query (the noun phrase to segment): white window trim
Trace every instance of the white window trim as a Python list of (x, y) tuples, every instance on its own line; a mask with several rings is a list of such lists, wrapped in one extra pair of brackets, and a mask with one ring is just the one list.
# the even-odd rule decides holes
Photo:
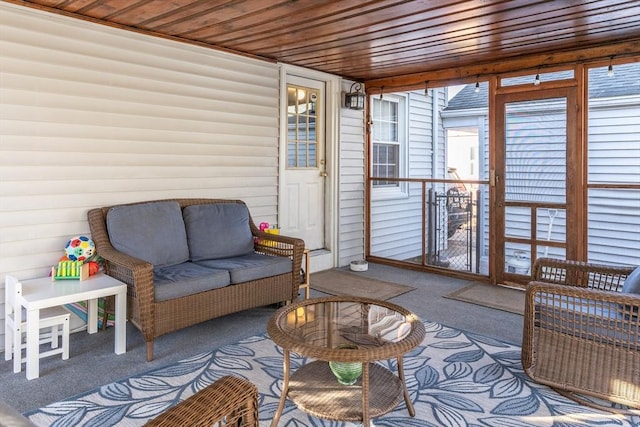
[[(408, 177), (409, 149), (409, 142), (408, 103), (408, 98), (406, 95), (392, 94), (384, 94), (384, 99), (398, 103), (398, 120), (399, 166), (398, 171), (400, 179)], [(409, 186), (407, 182), (402, 182), (396, 187), (379, 187), (371, 186), (371, 196), (372, 200), (382, 200), (403, 199), (409, 197)], [(373, 170), (373, 156), (370, 156), (371, 170)], [(372, 140), (372, 149), (375, 142)]]

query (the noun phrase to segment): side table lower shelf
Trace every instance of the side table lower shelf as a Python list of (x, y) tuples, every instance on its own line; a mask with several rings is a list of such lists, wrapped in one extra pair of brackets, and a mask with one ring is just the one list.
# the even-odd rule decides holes
[[(310, 415), (325, 419), (339, 421), (362, 421), (363, 417), (362, 404), (362, 382), (361, 378), (353, 386), (346, 386), (339, 384), (328, 366), (328, 362), (314, 361), (299, 368), (290, 378), (288, 396), (299, 408)], [(401, 382), (399, 378), (387, 369), (378, 364), (370, 363), (369, 368), (369, 417), (374, 418), (385, 414), (396, 408), (403, 399)]]

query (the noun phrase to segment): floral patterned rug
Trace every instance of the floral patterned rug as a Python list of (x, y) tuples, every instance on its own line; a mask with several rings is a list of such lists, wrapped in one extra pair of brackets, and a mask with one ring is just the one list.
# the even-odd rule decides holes
[[(519, 347), (486, 337), (450, 328), (437, 323), (425, 322), (427, 333), (423, 344), (405, 356), (405, 375), (416, 412), (415, 418), (410, 417), (403, 402), (393, 411), (372, 421), (372, 425), (380, 427), (490, 426), (640, 426), (640, 415), (624, 416), (603, 412), (579, 405), (545, 386), (531, 382), (522, 370)], [(43, 407), (25, 414), (36, 424), (42, 426), (138, 426), (221, 377), (230, 374), (244, 377), (257, 385), (259, 391), (260, 427), (269, 427), (280, 396), (282, 372), (282, 351), (265, 335), (260, 335), (209, 352), (197, 355), (175, 364), (140, 374), (121, 381), (105, 385), (96, 390)], [(287, 401), (279, 427), (356, 427), (354, 423), (325, 421), (309, 416)], [(303, 357), (292, 355), (292, 371), (308, 361)], [(396, 361), (385, 361), (384, 365), (395, 373)]]

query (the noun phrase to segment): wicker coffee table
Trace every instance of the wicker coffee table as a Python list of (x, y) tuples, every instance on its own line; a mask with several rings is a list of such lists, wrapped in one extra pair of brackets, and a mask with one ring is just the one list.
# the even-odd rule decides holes
[[(426, 335), (422, 321), (413, 313), (397, 305), (383, 301), (349, 296), (317, 298), (302, 301), (283, 307), (276, 312), (268, 322), (267, 331), (272, 340), (283, 349), (284, 374), (282, 396), (270, 426), (277, 427), (287, 396), (302, 410), (316, 417), (338, 421), (357, 421), (368, 427), (369, 420), (392, 411), (404, 399), (411, 417), (416, 415), (404, 381), (403, 355), (420, 344)], [(343, 385), (338, 382), (327, 362), (362, 362), (362, 375), (354, 385)], [(298, 369), (290, 376), (290, 355), (291, 351), (313, 360)], [(371, 362), (397, 358), (398, 376), (381, 365)]]

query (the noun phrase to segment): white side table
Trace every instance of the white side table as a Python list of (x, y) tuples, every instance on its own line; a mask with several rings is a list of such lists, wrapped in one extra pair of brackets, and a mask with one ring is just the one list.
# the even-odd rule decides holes
[(27, 321), (26, 376), (28, 380), (39, 378), (39, 330), (38, 330), (40, 310), (47, 307), (62, 305), (80, 301), (87, 301), (87, 333), (97, 333), (97, 326), (98, 298), (115, 295), (115, 341), (114, 350), (116, 354), (122, 354), (126, 352), (126, 297), (127, 285), (103, 273), (99, 273), (83, 281), (75, 280), (64, 280), (52, 281), (51, 277), (46, 277), (21, 281), (23, 288), (22, 296), (19, 302), (25, 309), (27, 313)]

